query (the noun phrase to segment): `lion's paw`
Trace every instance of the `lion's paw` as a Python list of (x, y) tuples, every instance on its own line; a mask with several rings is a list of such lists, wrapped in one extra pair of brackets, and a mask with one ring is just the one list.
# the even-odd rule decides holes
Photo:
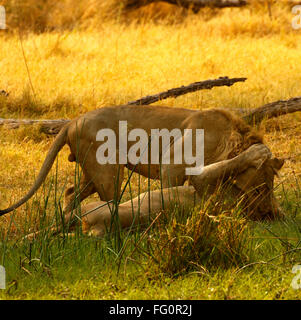
[(262, 144), (256, 144), (254, 145), (253, 145), (245, 151), (244, 152), (244, 156), (246, 157), (246, 161), (248, 162), (250, 166), (255, 166), (258, 170), (267, 159), (271, 158), (272, 154), (268, 147), (266, 145)]

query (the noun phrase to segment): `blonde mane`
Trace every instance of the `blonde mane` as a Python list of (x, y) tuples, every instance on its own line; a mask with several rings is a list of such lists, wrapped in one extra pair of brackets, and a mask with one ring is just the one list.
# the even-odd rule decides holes
[(227, 147), (230, 151), (228, 155), (228, 160), (236, 156), (250, 147), (251, 145), (259, 143), (264, 143), (263, 134), (259, 132), (246, 123), (242, 119), (235, 115), (229, 112), (224, 110), (219, 110), (230, 122), (231, 120), (233, 130), (227, 143)]

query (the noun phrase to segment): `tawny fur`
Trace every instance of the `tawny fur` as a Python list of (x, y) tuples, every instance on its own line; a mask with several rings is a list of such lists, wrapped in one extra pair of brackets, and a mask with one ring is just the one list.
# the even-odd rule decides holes
[[(103, 165), (98, 164), (96, 158), (96, 152), (101, 143), (96, 141), (96, 134), (100, 129), (109, 128), (115, 131), (118, 140), (118, 124), (120, 120), (127, 120), (129, 130), (136, 128), (143, 128), (149, 135), (151, 130), (156, 128), (161, 129), (165, 128), (171, 130), (175, 128), (183, 129), (204, 129), (205, 137), (205, 145), (204, 156), (206, 165), (232, 158), (245, 150), (252, 145), (263, 142), (262, 136), (247, 125), (240, 119), (229, 112), (218, 109), (208, 109), (203, 111), (159, 106), (128, 106), (123, 106), (106, 107), (89, 112), (66, 125), (57, 136), (51, 147), (35, 182), (28, 194), (10, 208), (0, 211), (0, 215), (10, 212), (26, 202), (38, 189), (43, 183), (53, 164), (58, 153), (65, 144), (69, 146), (71, 153), (68, 161), (77, 161), (81, 166), (83, 173), (83, 177), (80, 183), (80, 198), (75, 192), (74, 186), (67, 189), (65, 194), (64, 209), (65, 214), (72, 211), (75, 202), (79, 203), (93, 193), (97, 192), (101, 200), (106, 201), (113, 199), (116, 192), (115, 184), (118, 176), (117, 194), (119, 194), (123, 178), (123, 172), (126, 167), (145, 176), (157, 180), (160, 176), (160, 165), (142, 165), (134, 166), (129, 164), (122, 166), (109, 164)], [(188, 177), (185, 173), (186, 163), (179, 165), (162, 165), (162, 182), (164, 187), (182, 186)], [(134, 143), (128, 143), (128, 148)], [(171, 149), (171, 158), (173, 153)]]

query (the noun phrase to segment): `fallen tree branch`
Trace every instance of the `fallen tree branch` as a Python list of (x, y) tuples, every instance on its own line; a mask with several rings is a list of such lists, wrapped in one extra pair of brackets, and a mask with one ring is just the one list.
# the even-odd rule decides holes
[(162, 0), (171, 4), (175, 4), (181, 6), (185, 8), (191, 8), (194, 10), (199, 10), (200, 8), (207, 7), (223, 8), (228, 7), (241, 7), (247, 5), (247, 0)]
[(248, 114), (244, 116), (243, 117), (243, 118), (247, 123), (252, 124), (258, 124), (264, 119), (268, 119), (295, 112), (301, 111), (301, 97), (296, 97), (288, 100), (281, 100), (267, 104), (261, 107), (255, 109)]
[(22, 120), (16, 119), (6, 119), (0, 118), (0, 126), (5, 124), (7, 128), (12, 129), (16, 129), (20, 127), (22, 125), (33, 125), (37, 124), (41, 127), (41, 131), (47, 134), (52, 135), (56, 135), (66, 123), (70, 122), (70, 120), (66, 119), (45, 120), (38, 120), (20, 119)]
[[(126, 10), (137, 9), (144, 6), (157, 2), (164, 2), (179, 6), (187, 9), (191, 8), (194, 12), (198, 12), (201, 8), (208, 7), (216, 8), (237, 7), (243, 7), (248, 5), (252, 5), (253, 0), (122, 0), (123, 8)], [(300, 0), (286, 0), (286, 4), (290, 6), (300, 4), (301, 2)], [(277, 3), (277, 0), (271, 2), (267, 2), (267, 0), (262, 0), (261, 2), (263, 5), (268, 4), (270, 11), (270, 6)], [(258, 0), (255, 1), (258, 3)]]
[(148, 4), (161, 1), (161, 2), (165, 2), (183, 7), (184, 8), (190, 8), (196, 12), (201, 8), (206, 7), (224, 8), (227, 7), (240, 7), (244, 6), (248, 4), (248, 0), (123, 0), (124, 9), (127, 10), (132, 9), (136, 9), (143, 6), (148, 5)]
[[(157, 2), (164, 2), (168, 3), (182, 7), (186, 9), (192, 9), (196, 14), (201, 8), (208, 7), (215, 8), (238, 7), (243, 7), (248, 5), (252, 5), (252, 0), (122, 0), (124, 10), (130, 10), (137, 9), (144, 6)], [(272, 2), (267, 2), (267, 0), (261, 0), (263, 5), (267, 4), (268, 6), (269, 13), (271, 16), (271, 5), (278, 2), (275, 0)], [(301, 3), (301, 0), (286, 0), (285, 4), (292, 6), (296, 5)], [(258, 3), (258, 0), (255, 2)]]
[(175, 98), (182, 95), (200, 90), (208, 89), (212, 89), (213, 87), (224, 86), (231, 86), (237, 82), (243, 82), (248, 78), (233, 78), (229, 79), (228, 77), (220, 77), (219, 79), (202, 81), (193, 83), (187, 86), (183, 86), (176, 88), (170, 89), (170, 90), (153, 95), (144, 97), (140, 99), (133, 101), (129, 102), (128, 105), (146, 105), (154, 103), (158, 101), (166, 99), (171, 97)]

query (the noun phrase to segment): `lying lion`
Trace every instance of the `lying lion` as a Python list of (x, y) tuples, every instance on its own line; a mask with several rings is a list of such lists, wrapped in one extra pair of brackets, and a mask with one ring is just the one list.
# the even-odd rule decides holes
[[(193, 176), (192, 181), (193, 186), (182, 186), (142, 193), (137, 197), (119, 205), (118, 210), (118, 220), (122, 228), (129, 228), (139, 224), (142, 226), (148, 225), (150, 217), (153, 219), (164, 209), (168, 209), (177, 203), (185, 207), (192, 208), (208, 198), (225, 182), (229, 182), (230, 186), (227, 190), (228, 195), (230, 194), (237, 199), (247, 200), (246, 198), (251, 197), (251, 193), (255, 192), (256, 188), (261, 187), (261, 192), (270, 197), (269, 193), (265, 193), (265, 187), (260, 185), (264, 172), (276, 168), (279, 170), (283, 164), (283, 161), (271, 159), (271, 154), (268, 148), (263, 145), (258, 144), (251, 147), (233, 159), (222, 161), (211, 165), (205, 166), (200, 176)], [(83, 216), (82, 221), (84, 233), (98, 237), (102, 237), (109, 230), (114, 231), (115, 227), (112, 221), (112, 207), (105, 202), (92, 202), (82, 207), (81, 212)], [(253, 219), (275, 218), (272, 216), (262, 215), (267, 210), (263, 206), (265, 202), (256, 201), (253, 204), (246, 201), (240, 205), (247, 216)], [(273, 209), (278, 210), (278, 216), (281, 215), (276, 203), (271, 202), (275, 207), (269, 210), (273, 213)], [(260, 198), (258, 194), (253, 197), (257, 201), (256, 196)], [(249, 194), (245, 192), (248, 190)]]
[[(76, 191), (74, 185), (65, 191), (64, 212), (68, 216), (78, 203), (97, 191), (101, 201), (108, 201), (119, 195), (123, 178), (124, 169), (128, 168), (152, 179), (162, 178), (163, 188), (183, 185), (188, 178), (185, 169), (187, 165), (180, 164), (150, 165), (140, 164), (136, 166), (129, 163), (123, 165), (113, 164), (99, 164), (96, 159), (96, 154), (101, 142), (96, 141), (97, 132), (103, 128), (108, 128), (118, 133), (118, 121), (127, 121), (129, 128), (143, 128), (149, 135), (152, 129), (170, 129), (178, 128), (183, 131), (187, 129), (204, 129), (204, 162), (205, 166), (213, 164), (213, 168), (220, 168), (218, 163), (222, 163), (227, 167), (231, 162), (221, 162), (226, 160), (233, 159), (255, 144), (260, 144), (265, 150), (261, 136), (253, 130), (240, 119), (225, 110), (213, 109), (203, 111), (157, 106), (114, 106), (91, 111), (67, 124), (60, 132), (53, 143), (48, 153), (36, 180), (29, 192), (19, 201), (7, 209), (0, 211), (0, 216), (17, 208), (29, 200), (43, 183), (53, 164), (58, 153), (65, 144), (69, 146), (71, 153), (68, 161), (77, 161), (81, 166), (83, 173), (83, 177), (80, 182), (79, 195)], [(275, 172), (281, 168), (283, 161), (276, 159), (268, 159), (258, 171), (245, 166), (245, 173), (237, 184), (237, 188), (247, 194), (251, 206), (255, 206), (260, 215), (273, 217), (278, 215), (278, 209), (273, 193), (273, 182)], [(204, 180), (199, 176), (191, 176), (191, 182), (199, 193), (203, 186), (203, 180), (210, 185), (210, 175)], [(235, 162), (236, 166), (230, 168), (234, 173), (239, 169), (239, 164)], [(259, 185), (254, 187), (253, 175), (258, 177), (255, 182)], [(247, 154), (255, 152), (253, 148)], [(169, 153), (173, 156), (172, 148)], [(132, 147), (129, 142), (127, 148)]]
[[(181, 207), (192, 208), (207, 199), (223, 185), (225, 191), (227, 191), (224, 196), (231, 197), (236, 201), (240, 199), (240, 206), (245, 215), (250, 218), (258, 220), (263, 219), (274, 219), (276, 214), (280, 217), (281, 213), (279, 209), (271, 196), (273, 187), (273, 179), (267, 179), (263, 178), (265, 173), (270, 171), (271, 178), (275, 170), (279, 170), (283, 164), (283, 160), (271, 159), (271, 153), (265, 145), (261, 144), (255, 144), (237, 156), (231, 159), (218, 162), (204, 167), (201, 174), (191, 178), (192, 186), (181, 186), (168, 188), (142, 193), (137, 197), (119, 205), (118, 208), (118, 225), (122, 228), (129, 228), (137, 226), (144, 227), (164, 209), (169, 209), (176, 204), (180, 204)], [(64, 221), (64, 228), (60, 227), (51, 228), (49, 233), (54, 234), (62, 231), (62, 229), (70, 231), (77, 225), (81, 223), (83, 228), (83, 232), (91, 236), (103, 237), (108, 231), (114, 232), (116, 225), (113, 217), (116, 212), (111, 202), (106, 202), (98, 201), (82, 206), (80, 213), (66, 215)], [(39, 233), (38, 231), (27, 236), (30, 240), (36, 237)], [(265, 208), (266, 204), (271, 204), (271, 207)], [(229, 185), (225, 189), (225, 184)], [(253, 199), (253, 202), (247, 199)], [(268, 211), (270, 215), (266, 214)]]

